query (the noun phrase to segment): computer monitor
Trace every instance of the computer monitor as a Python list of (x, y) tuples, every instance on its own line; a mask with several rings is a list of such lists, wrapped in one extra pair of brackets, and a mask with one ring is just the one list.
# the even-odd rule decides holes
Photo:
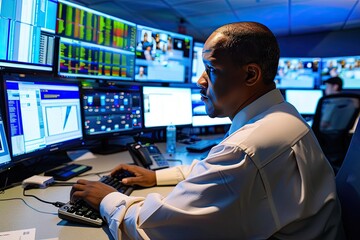
[(87, 77), (115, 80), (133, 80), (134, 74), (136, 35), (136, 24), (70, 2), (59, 0), (58, 6), (56, 26), (56, 33), (60, 38), (59, 43), (58, 70), (58, 74), (62, 76)]
[(205, 68), (202, 57), (202, 53), (204, 45), (204, 43), (196, 42), (195, 41), (193, 51), (192, 70), (192, 75), (191, 82), (193, 83), (197, 83), (198, 80), (205, 70)]
[(143, 86), (143, 95), (144, 117), (144, 124), (145, 128), (162, 127), (172, 124), (177, 126), (182, 125), (191, 125), (192, 121), (191, 91), (191, 88), (185, 87), (173, 87), (151, 86)]
[(344, 56), (341, 57), (322, 58), (321, 71), (321, 75), (322, 81), (324, 81), (331, 77), (338, 76), (343, 79), (343, 89), (360, 89), (360, 56)]
[(276, 84), (278, 88), (307, 88), (312, 89), (318, 87), (320, 84), (320, 58), (280, 58), (279, 60), (278, 71), (275, 80)]
[(78, 82), (61, 81), (52, 77), (45, 77), (21, 75), (4, 75), (4, 89), (6, 112), (7, 128), (9, 132), (9, 143), (13, 160), (16, 161), (48, 154), (55, 151), (65, 150), (78, 145), (82, 143), (83, 138), (80, 100), (80, 88)]
[(135, 80), (140, 81), (165, 82), (177, 82), (181, 83), (190, 81), (190, 76), (192, 57), (193, 38), (190, 36), (166, 31), (139, 25), (137, 26), (136, 47), (135, 76)]
[(285, 92), (285, 97), (286, 101), (290, 103), (298, 110), (300, 114), (305, 115), (314, 115), (316, 110), (317, 104), (319, 100), (323, 95), (323, 91), (319, 89), (286, 89)]
[(0, 174), (4, 169), (8, 168), (7, 167), (11, 162), (11, 158), (7, 141), (7, 137), (4, 126), (4, 124), (0, 111)]
[(231, 120), (227, 117), (225, 118), (221, 118), (215, 117), (217, 118), (211, 118), (207, 115), (205, 105), (201, 99), (200, 90), (201, 89), (192, 89), (191, 91), (192, 111), (192, 126), (195, 127), (213, 126), (216, 125), (226, 125), (231, 124)]
[(56, 18), (56, 11), (57, 5), (56, 1), (50, 0), (34, 0), (30, 1), (14, 0), (12, 1), (0, 1), (0, 47), (0, 67), (7, 69), (8, 68), (13, 71), (18, 69), (25, 70), (53, 71), (54, 46), (55, 42), (55, 35), (54, 37)]
[(143, 126), (142, 101), (141, 98), (141, 87), (137, 85), (118, 85), (116, 86), (83, 88), (82, 93), (82, 106), (84, 114), (84, 137), (87, 139), (102, 138), (106, 137), (107, 138), (120, 135), (127, 134), (141, 130)]

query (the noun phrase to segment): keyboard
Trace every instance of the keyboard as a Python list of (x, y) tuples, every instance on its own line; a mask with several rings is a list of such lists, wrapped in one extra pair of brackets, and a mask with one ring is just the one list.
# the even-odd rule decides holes
[(221, 139), (205, 139), (197, 142), (186, 147), (187, 151), (192, 152), (203, 152), (208, 150), (215, 146), (221, 142)]
[[(87, 225), (100, 227), (104, 222), (100, 215), (100, 213), (87, 204), (84, 200), (79, 200), (74, 203), (69, 202), (64, 205), (58, 209), (58, 216), (62, 219), (74, 222), (82, 223)], [(134, 176), (133, 174), (127, 171), (120, 171), (117, 175), (113, 176), (103, 176), (99, 181), (109, 185), (113, 187), (122, 193), (129, 196), (134, 189), (134, 187), (125, 185), (120, 182), (123, 178)]]

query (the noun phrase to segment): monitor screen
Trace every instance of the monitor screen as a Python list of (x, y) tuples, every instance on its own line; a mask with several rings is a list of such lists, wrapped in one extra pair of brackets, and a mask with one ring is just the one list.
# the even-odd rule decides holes
[(128, 134), (137, 130), (141, 130), (143, 126), (142, 113), (141, 89), (140, 86), (132, 85), (118, 85), (118, 86), (91, 88), (87, 89), (83, 88), (82, 93), (82, 104), (84, 115), (84, 132), (86, 138), (108, 136), (114, 136), (122, 134)]
[(319, 100), (323, 95), (323, 91), (319, 89), (286, 89), (285, 92), (285, 97), (286, 101), (290, 103), (298, 110), (300, 114), (305, 115), (314, 115), (316, 110), (317, 104)]
[(192, 67), (192, 83), (197, 83), (198, 80), (205, 70), (205, 68), (202, 57), (202, 53), (204, 45), (204, 43), (196, 42), (194, 44), (193, 54)]
[(140, 81), (169, 82), (190, 82), (190, 73), (191, 69), (193, 38), (189, 36), (138, 25), (137, 28), (136, 43), (135, 80)]
[(348, 57), (343, 57), (323, 58), (322, 60), (321, 71), (322, 81), (324, 81), (331, 77), (339, 76), (343, 81), (343, 89), (360, 89), (360, 56), (346, 56)]
[(59, 0), (58, 6), (56, 26), (56, 34), (60, 37), (58, 67), (58, 74), (62, 76), (88, 77), (118, 80), (133, 80), (134, 77), (136, 24), (102, 13), (81, 6), (67, 1)]
[(59, 150), (63, 150), (70, 146), (74, 146), (82, 143), (82, 136), (80, 98), (80, 88), (78, 83), (59, 81), (50, 77), (23, 76), (9, 75), (4, 77), (4, 87), (5, 95), (6, 115), (10, 139), (11, 152), (14, 160), (19, 160), (25, 158)]
[(200, 90), (201, 89), (192, 89), (191, 91), (192, 111), (192, 126), (195, 127), (209, 126), (218, 125), (224, 125), (231, 124), (231, 120), (228, 118), (211, 118), (207, 115), (205, 105), (201, 99)]
[(55, 38), (54, 34), (55, 30), (57, 1), (51, 0), (34, 0), (30, 1), (16, 0), (11, 1), (0, 1), (0, 67), (6, 68), (23, 69), (46, 71), (53, 71), (54, 48)]
[(8, 165), (11, 161), (11, 159), (9, 149), (8, 147), (6, 135), (3, 120), (0, 112), (0, 173), (2, 168), (2, 167)]
[(278, 88), (314, 88), (320, 85), (320, 58), (280, 58), (279, 62), (278, 71), (275, 80)]
[(144, 124), (146, 128), (157, 127), (163, 127), (171, 124), (176, 125), (190, 125), (192, 122), (191, 92), (191, 88), (181, 87), (163, 87), (143, 86)]

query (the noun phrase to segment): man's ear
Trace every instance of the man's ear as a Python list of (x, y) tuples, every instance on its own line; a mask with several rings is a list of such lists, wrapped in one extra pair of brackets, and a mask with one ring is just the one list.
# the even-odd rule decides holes
[(246, 68), (247, 75), (246, 80), (246, 84), (249, 86), (253, 85), (258, 81), (262, 79), (262, 74), (261, 69), (259, 65), (254, 63), (250, 63), (252, 64), (248, 64)]

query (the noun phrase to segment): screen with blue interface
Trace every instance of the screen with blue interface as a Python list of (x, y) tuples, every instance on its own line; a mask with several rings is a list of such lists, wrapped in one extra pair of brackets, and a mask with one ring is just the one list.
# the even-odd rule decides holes
[(56, 35), (60, 36), (58, 68), (58, 73), (63, 76), (92, 77), (116, 80), (133, 80), (134, 76), (135, 52), (135, 46), (136, 24), (66, 1), (59, 0), (57, 13), (56, 28)]
[(7, 140), (4, 125), (1, 115), (1, 112), (0, 115), (0, 169), (5, 165), (9, 163), (10, 163), (11, 159), (7, 142)]
[(190, 125), (192, 122), (191, 90), (192, 89), (184, 87), (162, 87), (144, 86), (143, 89), (144, 117), (144, 124), (146, 128), (157, 127), (163, 127), (171, 124), (178, 125)]
[(68, 82), (56, 82), (55, 79), (34, 77), (21, 77), (9, 75), (4, 77), (4, 86), (6, 101), (6, 111), (12, 156), (16, 158), (20, 158), (31, 153), (38, 154), (58, 150), (62, 150), (67, 146), (81, 143), (82, 137), (82, 128), (80, 98), (80, 89), (78, 83)]
[(202, 74), (205, 70), (205, 68), (202, 57), (202, 53), (204, 45), (204, 43), (196, 42), (195, 41), (193, 50), (192, 69), (192, 75), (191, 82), (193, 83), (197, 83), (198, 80)]
[(323, 95), (323, 91), (319, 89), (286, 89), (285, 92), (285, 97), (286, 101), (290, 103), (298, 110), (300, 114), (307, 115), (314, 115), (316, 110), (317, 104), (319, 100)]
[(139, 130), (143, 127), (140, 86), (123, 85), (121, 86), (102, 88), (97, 88), (83, 89), (82, 98), (82, 103), (84, 114), (84, 121), (85, 137), (99, 137), (105, 135), (118, 135), (121, 133), (129, 133), (135, 130)]
[(52, 71), (54, 53), (56, 13), (57, 5), (57, 1), (53, 0), (29, 0), (25, 1), (21, 0), (2, 0), (0, 4), (0, 66), (4, 67), (28, 69), (35, 70)]
[(322, 62), (321, 73), (322, 81), (324, 81), (331, 77), (339, 76), (343, 81), (343, 89), (360, 89), (360, 56), (343, 56), (345, 57), (340, 57), (322, 58)]
[(201, 100), (200, 89), (192, 89), (191, 91), (192, 111), (192, 126), (195, 127), (209, 126), (218, 125), (224, 125), (231, 124), (231, 120), (228, 118), (211, 118), (207, 115), (205, 105), (203, 101)]
[(320, 58), (280, 58), (278, 67), (278, 71), (275, 80), (276, 84), (278, 88), (317, 88), (320, 84)]
[(192, 60), (193, 37), (189, 36), (138, 25), (137, 28), (136, 43), (135, 80), (142, 81), (167, 82), (189, 82)]

